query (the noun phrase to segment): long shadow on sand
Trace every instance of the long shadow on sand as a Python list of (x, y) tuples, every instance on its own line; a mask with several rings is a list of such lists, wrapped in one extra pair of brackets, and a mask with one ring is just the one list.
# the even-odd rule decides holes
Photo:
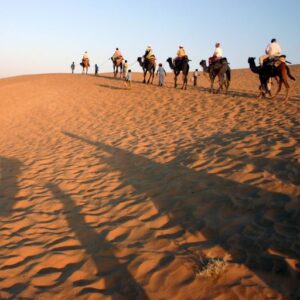
[(97, 84), (97, 86), (106, 88), (116, 90), (128, 90), (124, 87), (120, 87), (106, 84)]
[(17, 178), (20, 172), (21, 163), (19, 160), (12, 158), (7, 158), (0, 155), (0, 217), (3, 216), (9, 215), (14, 205), (14, 202), (17, 191), (18, 191)]
[[(288, 195), (269, 191), (223, 178), (206, 172), (196, 172), (186, 167), (178, 160), (165, 164), (156, 163), (144, 157), (119, 148), (110, 146), (101, 142), (93, 141), (69, 132), (63, 132), (67, 136), (96, 147), (100, 151), (100, 160), (122, 174), (121, 178), (124, 184), (134, 186), (136, 193), (149, 196), (160, 213), (169, 216), (171, 225), (177, 224), (187, 231), (192, 232), (199, 231), (208, 238), (206, 242), (182, 245), (187, 248), (195, 246), (201, 249), (218, 245), (227, 251), (232, 256), (232, 262), (245, 265), (259, 276), (268, 286), (282, 294), (288, 299), (295, 299), (300, 296), (299, 283), (299, 278), (291, 276), (291, 270), (282, 255), (299, 260), (300, 246), (298, 242), (299, 226), (299, 212), (285, 209), (291, 200)], [(111, 154), (106, 156), (101, 154)]]
[[(60, 200), (64, 207), (66, 213), (66, 217), (69, 225), (86, 251), (91, 257), (96, 265), (97, 271), (96, 276), (105, 280), (105, 289), (88, 287), (82, 289), (78, 296), (83, 296), (89, 294), (95, 294), (110, 296), (112, 300), (123, 299), (134, 299), (147, 300), (148, 298), (142, 287), (134, 279), (127, 269), (126, 264), (116, 257), (115, 254), (117, 251), (114, 246), (105, 240), (106, 232), (99, 234), (94, 230), (85, 222), (83, 214), (81, 214), (81, 209), (76, 204), (70, 196), (62, 191), (59, 186), (53, 183), (48, 183), (46, 186), (53, 194), (55, 198)], [(131, 257), (122, 258), (122, 259), (130, 262)]]

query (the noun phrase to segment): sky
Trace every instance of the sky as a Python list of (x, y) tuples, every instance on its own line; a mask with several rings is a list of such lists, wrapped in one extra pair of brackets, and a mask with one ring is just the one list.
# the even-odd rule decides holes
[(212, 1), (200, 0), (154, 0), (150, 1), (130, 0), (124, 1), (84, 0), (0, 0), (0, 38), (0, 77), (28, 74), (51, 73), (68, 73), (73, 60), (76, 64), (75, 72), (82, 71), (79, 65), (84, 51), (88, 51), (92, 67), (97, 63), (101, 72), (112, 72), (112, 64), (109, 60), (117, 46), (131, 66), (132, 71), (142, 71), (136, 61), (137, 57), (143, 55), (147, 46), (151, 45), (159, 63), (163, 63), (168, 72), (167, 57), (175, 57), (180, 44), (184, 47), (191, 60), (191, 69), (200, 68), (199, 61), (212, 55), (215, 43), (220, 41), (223, 54), (228, 58), (232, 68), (248, 68), (247, 60), (249, 56), (259, 57), (272, 38), (276, 38), (288, 60), (295, 64), (300, 64), (300, 0), (271, 1), (261, 0), (216, 0)]

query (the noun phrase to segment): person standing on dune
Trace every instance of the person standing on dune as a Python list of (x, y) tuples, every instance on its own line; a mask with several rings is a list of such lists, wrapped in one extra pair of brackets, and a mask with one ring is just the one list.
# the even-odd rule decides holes
[(75, 66), (75, 62), (73, 61), (71, 65), (71, 69), (73, 75), (74, 74)]
[(157, 85), (162, 86), (164, 85), (165, 75), (166, 77), (166, 72), (161, 63), (160, 62), (156, 75), (159, 75), (159, 84)]

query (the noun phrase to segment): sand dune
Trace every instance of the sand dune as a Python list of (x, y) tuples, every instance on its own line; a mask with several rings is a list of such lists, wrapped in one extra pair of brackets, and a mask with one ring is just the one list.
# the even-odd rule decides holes
[(215, 299), (298, 299), (300, 295), (300, 120), (300, 66), (294, 66), (291, 71), (299, 81), (291, 82), (292, 89), (290, 101), (264, 99), (257, 100), (258, 78), (248, 70), (234, 70), (231, 89), (227, 95), (208, 94), (208, 80), (201, 74), (198, 87), (183, 91), (172, 87), (173, 74), (168, 74), (166, 87), (142, 85), (140, 74), (133, 74), (134, 83), (131, 90), (126, 90), (121, 80), (114, 80), (109, 73), (98, 77), (91, 76), (56, 74), (14, 77), (0, 80), (0, 299)]

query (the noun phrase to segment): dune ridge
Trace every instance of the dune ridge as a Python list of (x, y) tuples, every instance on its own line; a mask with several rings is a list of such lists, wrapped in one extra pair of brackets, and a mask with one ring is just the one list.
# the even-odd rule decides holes
[[(140, 84), (141, 74), (133, 74), (134, 83), (131, 90), (127, 90), (121, 81), (113, 79), (110, 74), (95, 76), (52, 74), (15, 77), (0, 80), (0, 299), (216, 299), (298, 299), (300, 295), (300, 244), (299, 240), (300, 158), (300, 81), (292, 82), (290, 101), (263, 99), (257, 101), (258, 78), (248, 70), (234, 70), (229, 94), (208, 94), (208, 81), (201, 72), (198, 88), (189, 86), (187, 91), (173, 88), (172, 74), (167, 74), (167, 87), (162, 87)], [(223, 262), (220, 274), (202, 275), (205, 268), (216, 261)], [(296, 79), (300, 78), (300, 66), (294, 66), (291, 70)]]

